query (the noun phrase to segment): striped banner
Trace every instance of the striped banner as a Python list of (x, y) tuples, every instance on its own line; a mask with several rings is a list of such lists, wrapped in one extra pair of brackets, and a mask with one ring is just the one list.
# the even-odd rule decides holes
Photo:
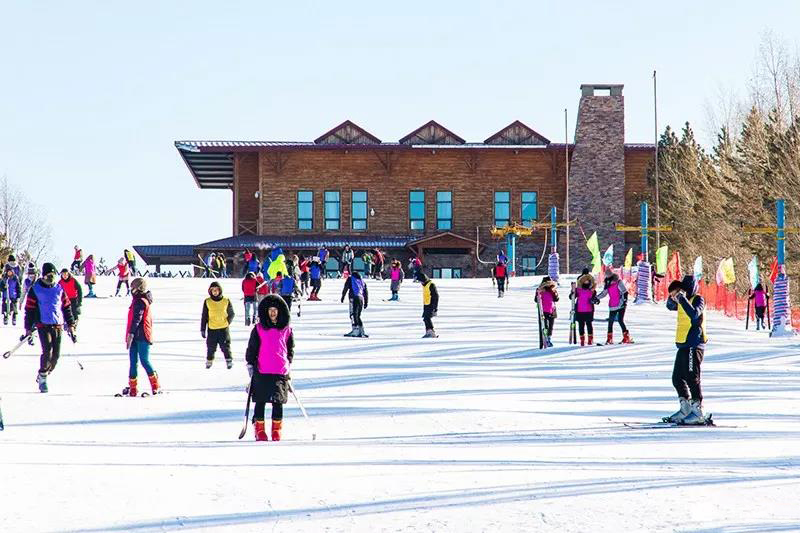
[(650, 301), (651, 269), (651, 264), (643, 261), (638, 263), (637, 278), (637, 286), (636, 297), (633, 303), (644, 303)]
[(791, 323), (791, 317), (789, 305), (789, 288), (788, 277), (783, 273), (779, 273), (775, 281), (773, 298), (774, 306), (774, 312), (771, 336), (786, 336), (795, 335)]
[(548, 260), (548, 274), (551, 279), (557, 283), (558, 283), (559, 279), (559, 257), (558, 253), (550, 253)]

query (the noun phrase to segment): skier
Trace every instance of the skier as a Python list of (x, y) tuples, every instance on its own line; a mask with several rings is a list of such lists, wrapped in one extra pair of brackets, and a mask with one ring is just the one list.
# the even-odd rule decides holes
[(322, 280), (321, 278), (322, 274), (322, 268), (318, 257), (314, 257), (311, 262), (309, 268), (310, 281), (312, 289), (308, 299), (310, 301), (319, 301), (320, 299), (318, 295), (321, 288)]
[(756, 323), (756, 330), (766, 329), (765, 322), (765, 312), (767, 308), (770, 296), (761, 283), (758, 283), (749, 298), (750, 300), (754, 300)]
[(352, 337), (369, 337), (365, 333), (361, 317), (362, 311), (368, 307), (368, 291), (367, 286), (359, 272), (354, 272), (345, 282), (342, 291), (341, 300), (342, 304), (346, 295), (349, 296), (350, 313), (352, 325), (352, 330), (344, 336)]
[(705, 329), (705, 301), (696, 291), (694, 275), (686, 275), (681, 282), (674, 281), (668, 286), (669, 295), (666, 304), (668, 310), (677, 311), (676, 342), (677, 350), (672, 377), (672, 381), (679, 398), (680, 407), (678, 411), (664, 420), (686, 424), (699, 425), (707, 423), (703, 412), (703, 398), (701, 386), (701, 367), (704, 355), (705, 343), (707, 339)]
[[(594, 344), (593, 331), (594, 307), (598, 301), (595, 290), (596, 282), (593, 276), (585, 269), (583, 274), (577, 279), (575, 293), (570, 295), (570, 299), (575, 298), (575, 320), (578, 324), (581, 347), (587, 344), (590, 346)], [(585, 336), (585, 332), (588, 334), (588, 343)]]
[(294, 340), (290, 320), (290, 313), (283, 299), (275, 295), (268, 295), (259, 305), (258, 311), (259, 321), (251, 332), (245, 356), (249, 373), (251, 377), (250, 395), (255, 403), (253, 420), (256, 441), (268, 441), (265, 425), (265, 403), (272, 403), (272, 424), (271, 437), (273, 441), (279, 441), (281, 436), (283, 413), (283, 405), (287, 403), (290, 388), (289, 373), (294, 354)]
[(322, 273), (323, 277), (327, 276), (327, 261), (330, 255), (328, 249), (323, 245), (318, 251), (317, 255), (320, 259), (321, 269), (322, 267)]
[(345, 269), (350, 275), (352, 272), (352, 266), (354, 259), (354, 253), (349, 244), (346, 244), (342, 253), (341, 260), (342, 263), (341, 268), (341, 274), (344, 275)]
[(298, 266), (300, 273), (300, 285), (301, 295), (305, 295), (308, 291), (309, 283), (309, 260), (301, 255), (298, 260)]
[(423, 299), (423, 320), (426, 328), (426, 332), (423, 338), (434, 338), (438, 337), (434, 329), (432, 318), (437, 316), (439, 299), (438, 291), (435, 285), (422, 270), (417, 270), (415, 277), (416, 281), (422, 285)]
[(206, 369), (210, 369), (213, 363), (217, 346), (219, 346), (226, 360), (227, 369), (232, 369), (233, 361), (230, 347), (231, 341), (229, 327), (235, 316), (232, 304), (228, 298), (224, 297), (221, 285), (215, 281), (210, 284), (208, 291), (209, 296), (204, 302), (201, 319), (201, 335), (206, 341), (207, 350)]
[(136, 396), (138, 392), (137, 382), (138, 364), (141, 363), (147, 374), (151, 387), (152, 394), (157, 394), (161, 391), (158, 376), (151, 364), (149, 358), (150, 348), (153, 342), (151, 305), (153, 301), (152, 295), (144, 278), (135, 278), (131, 284), (132, 301), (128, 313), (126, 332), (126, 347), (129, 351), (130, 364), (129, 369), (129, 386), (127, 390), (127, 395)]
[(373, 258), (371, 253), (369, 251), (365, 251), (362, 255), (362, 260), (364, 264), (364, 276), (367, 277), (371, 276), (372, 270)]
[(269, 282), (266, 280), (261, 272), (257, 272), (255, 277), (256, 283), (256, 301), (258, 305), (269, 292)]
[(243, 253), (243, 264), (242, 277), (245, 277), (249, 270), (248, 268), (251, 258), (252, 260), (253, 254), (247, 249), (245, 249)]
[(501, 248), (500, 248), (496, 257), (497, 262), (500, 263), (506, 264), (508, 261), (508, 259), (503, 249)]
[(93, 291), (93, 287), (96, 283), (95, 266), (93, 256), (91, 253), (83, 263), (82, 266), (84, 273), (84, 281), (90, 290), (86, 296), (88, 298), (95, 298), (96, 296)]
[(293, 297), (298, 293), (297, 284), (295, 278), (291, 275), (281, 276), (279, 273), (279, 278), (280, 280), (278, 288), (278, 294), (283, 298), (286, 303), (290, 313), (291, 313)]
[(392, 295), (389, 301), (399, 301), (399, 289), (404, 279), (404, 272), (399, 260), (393, 260), (390, 275), (390, 288)]
[[(16, 276), (21, 279), (22, 277), (20, 265), (18, 264), (14, 255), (10, 254), (6, 263), (4, 266), (4, 271), (9, 269), (13, 271)], [(34, 280), (36, 275), (35, 266), (33, 269), (33, 274)]]
[(74, 322), (69, 299), (61, 286), (57, 283), (58, 276), (56, 268), (52, 263), (45, 263), (42, 268), (42, 276), (31, 287), (27, 294), (25, 306), (25, 324), (26, 336), (31, 336), (35, 327), (37, 329), (42, 349), (37, 380), (40, 392), (44, 393), (48, 392), (47, 381), (47, 376), (56, 366), (60, 353), (62, 324), (66, 324), (69, 335), (74, 335)]
[(624, 317), (628, 299), (628, 289), (624, 281), (615, 273), (610, 269), (606, 271), (603, 291), (597, 296), (598, 300), (603, 298), (609, 295), (609, 310), (608, 327), (606, 344), (613, 344), (613, 325), (615, 321), (619, 322), (623, 335), (622, 344), (631, 344), (633, 341), (624, 322)]
[(74, 247), (74, 253), (73, 262), (71, 263), (70, 270), (74, 273), (79, 275), (83, 259), (82, 256), (82, 251), (77, 244)]
[(74, 322), (74, 328), (76, 330), (81, 312), (83, 293), (81, 285), (68, 269), (65, 268), (61, 270), (61, 278), (59, 282), (70, 301), (71, 310)]
[(385, 260), (384, 254), (377, 248), (375, 247), (373, 257), (374, 261), (373, 270), (373, 277), (377, 280), (383, 280), (383, 272)]
[(251, 253), (250, 258), (246, 265), (246, 271), (249, 272), (255, 273), (259, 272), (260, 268), (258, 260), (255, 256), (256, 255)]
[[(556, 289), (556, 283), (548, 276), (544, 276), (536, 292), (536, 298), (540, 299), (542, 312), (548, 339), (547, 346), (552, 348), (552, 341), (551, 341), (555, 319), (557, 315), (556, 310), (555, 302), (559, 301), (559, 296)], [(497, 284), (500, 285), (500, 279)]]
[(506, 280), (507, 280), (507, 269), (505, 263), (499, 260), (497, 264), (492, 270), (492, 277), (496, 280), (498, 293), (498, 298), (502, 298), (504, 296)]
[(125, 260), (132, 275), (137, 276), (136, 265), (136, 258), (133, 252), (127, 249), (124, 249), (123, 256)]
[(126, 286), (127, 292), (126, 296), (129, 296), (131, 292), (129, 282), (129, 270), (128, 265), (124, 258), (120, 258), (116, 266), (109, 270), (109, 273), (115, 270), (118, 272), (118, 281), (116, 289), (115, 296), (120, 296), (119, 292), (121, 287), (123, 284)]
[(19, 278), (12, 269), (6, 269), (4, 275), (0, 281), (0, 292), (2, 292), (3, 325), (8, 325), (9, 315), (11, 315), (12, 325), (15, 326), (17, 318), (19, 302), (22, 292), (22, 286)]
[(242, 282), (242, 290), (244, 297), (245, 319), (245, 325), (250, 327), (251, 321), (251, 316), (254, 324), (257, 320), (257, 309), (256, 296), (257, 282), (253, 272), (248, 272)]
[(418, 279), (417, 274), (421, 272), (422, 262), (420, 258), (415, 256), (409, 260), (409, 264), (408, 266), (415, 283)]

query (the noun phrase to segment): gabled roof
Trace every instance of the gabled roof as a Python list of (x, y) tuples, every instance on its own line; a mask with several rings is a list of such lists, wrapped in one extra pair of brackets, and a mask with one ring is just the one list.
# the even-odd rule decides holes
[(345, 121), (322, 135), (313, 142), (316, 144), (380, 144), (381, 140), (349, 120)]
[(402, 144), (444, 145), (458, 145), (463, 144), (467, 141), (442, 126), (433, 120), (432, 120), (402, 138), (399, 142)]
[(546, 145), (551, 144), (549, 140), (517, 119), (510, 124), (485, 140), (484, 144), (503, 145)]

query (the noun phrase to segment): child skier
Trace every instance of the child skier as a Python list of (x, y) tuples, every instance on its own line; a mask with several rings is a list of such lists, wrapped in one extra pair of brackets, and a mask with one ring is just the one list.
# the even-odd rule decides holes
[(129, 270), (128, 265), (124, 258), (120, 258), (116, 266), (112, 268), (109, 272), (117, 271), (118, 275), (118, 281), (116, 289), (115, 296), (120, 296), (119, 292), (121, 287), (123, 284), (126, 286), (127, 292), (126, 296), (129, 296), (131, 294), (129, 282)]
[(765, 312), (767, 308), (769, 300), (769, 295), (761, 283), (758, 283), (753, 292), (749, 297), (750, 300), (754, 300), (756, 323), (756, 330), (767, 329), (764, 322), (765, 318)]
[(230, 347), (231, 341), (229, 327), (235, 315), (232, 304), (228, 298), (224, 297), (221, 285), (215, 281), (210, 284), (208, 291), (209, 296), (204, 302), (201, 319), (201, 335), (206, 341), (207, 349), (206, 368), (210, 369), (213, 363), (217, 346), (219, 346), (226, 360), (227, 369), (232, 369), (233, 361)]
[(423, 338), (434, 338), (438, 337), (434, 329), (432, 318), (436, 316), (438, 311), (439, 296), (436, 286), (422, 270), (417, 270), (415, 277), (416, 281), (422, 285), (423, 301), (423, 319), (426, 330), (426, 332)]
[(678, 411), (664, 421), (695, 425), (701, 425), (706, 423), (702, 405), (703, 399), (701, 384), (701, 367), (704, 355), (705, 343), (707, 339), (705, 329), (705, 303), (703, 297), (695, 293), (696, 289), (694, 276), (686, 275), (681, 282), (674, 281), (668, 286), (669, 295), (666, 304), (668, 310), (677, 311), (676, 342), (677, 351), (672, 376), (672, 381), (679, 398), (680, 407)]
[(31, 287), (27, 294), (25, 306), (25, 325), (26, 335), (31, 335), (35, 327), (38, 331), (42, 352), (37, 379), (40, 392), (44, 393), (48, 392), (46, 377), (56, 366), (60, 353), (62, 324), (67, 324), (68, 334), (73, 334), (74, 322), (69, 299), (61, 286), (57, 283), (58, 275), (55, 266), (51, 263), (45, 263), (42, 268), (42, 276)]
[[(536, 297), (541, 303), (542, 312), (548, 339), (547, 347), (552, 347), (552, 341), (550, 340), (552, 336), (555, 318), (557, 317), (555, 302), (559, 301), (559, 296), (557, 292), (555, 282), (549, 277), (545, 275), (536, 291)], [(498, 287), (501, 281), (498, 278)]]
[(570, 299), (575, 298), (575, 320), (578, 324), (581, 347), (587, 344), (585, 333), (588, 334), (588, 345), (594, 345), (593, 332), (594, 306), (598, 301), (595, 290), (596, 284), (594, 277), (587, 270), (586, 273), (580, 276), (577, 280), (576, 286), (574, 294), (570, 293)]
[(265, 425), (265, 403), (272, 403), (272, 426), (271, 437), (273, 441), (279, 441), (281, 436), (283, 413), (283, 405), (287, 402), (290, 389), (289, 372), (294, 354), (294, 342), (289, 311), (283, 299), (275, 295), (268, 295), (258, 306), (259, 323), (252, 329), (245, 357), (251, 378), (250, 395), (255, 404), (253, 421), (256, 441), (268, 441)]
[(596, 297), (599, 299), (609, 296), (609, 310), (608, 327), (606, 344), (613, 344), (613, 325), (615, 321), (619, 322), (623, 334), (622, 343), (627, 344), (634, 343), (624, 322), (624, 318), (628, 297), (628, 290), (624, 281), (615, 273), (609, 269), (606, 272), (603, 291)]
[[(22, 279), (21, 267), (17, 262), (15, 256), (12, 254), (8, 256), (8, 259), (6, 265), (5, 263), (4, 270), (11, 269), (18, 278)], [(34, 280), (36, 275), (35, 266), (33, 270), (33, 274)]]
[(368, 291), (366, 283), (363, 280), (361, 274), (357, 272), (353, 272), (353, 274), (345, 281), (341, 297), (342, 304), (346, 295), (349, 295), (350, 313), (352, 325), (352, 331), (344, 335), (351, 337), (369, 337), (365, 334), (361, 315), (362, 311), (368, 307)]
[(84, 280), (85, 284), (89, 287), (89, 291), (86, 297), (96, 298), (96, 296), (93, 291), (93, 286), (96, 284), (95, 267), (93, 256), (91, 253), (83, 263), (82, 267), (84, 272)]
[(303, 256), (300, 256), (299, 259), (298, 266), (300, 273), (300, 287), (301, 295), (304, 295), (308, 293), (309, 281), (309, 260)]
[(285, 302), (290, 313), (291, 313), (293, 298), (298, 291), (295, 279), (292, 275), (280, 276), (280, 281), (278, 289), (278, 293)]
[(255, 276), (256, 284), (256, 301), (258, 305), (264, 297), (269, 294), (269, 282), (266, 280), (261, 272), (257, 272)]
[(61, 270), (61, 277), (59, 283), (69, 299), (74, 323), (74, 329), (77, 329), (77, 325), (80, 317), (83, 294), (82, 288), (80, 284), (67, 268)]
[(390, 288), (392, 295), (389, 301), (399, 301), (399, 289), (404, 279), (404, 273), (400, 261), (394, 260), (392, 263), (390, 274)]
[(507, 269), (505, 263), (499, 260), (497, 264), (492, 270), (492, 277), (496, 280), (498, 293), (498, 298), (502, 298), (504, 296), (506, 280), (507, 280)]
[(71, 264), (70, 269), (73, 273), (78, 274), (80, 273), (80, 269), (82, 264), (82, 250), (76, 244), (74, 247), (74, 254), (73, 261)]
[(150, 348), (153, 342), (151, 305), (153, 301), (152, 295), (144, 278), (135, 278), (131, 284), (132, 301), (128, 313), (126, 332), (126, 347), (129, 351), (129, 387), (123, 393), (130, 396), (136, 396), (138, 392), (137, 379), (139, 362), (145, 370), (151, 386), (151, 390), (154, 395), (160, 393), (160, 386), (157, 374), (151, 364), (149, 358)]
[(322, 267), (318, 257), (314, 257), (311, 262), (309, 268), (310, 283), (312, 288), (308, 300), (311, 301), (319, 301), (320, 299), (318, 295), (321, 288)]
[(3, 325), (8, 325), (9, 315), (11, 315), (12, 325), (16, 325), (18, 310), (19, 300), (22, 294), (22, 288), (19, 278), (12, 269), (6, 269), (3, 277), (0, 281), (0, 292), (2, 292)]
[(255, 275), (251, 272), (248, 272), (242, 282), (242, 290), (244, 298), (245, 318), (245, 325), (250, 327), (251, 321), (251, 316), (254, 324), (257, 320), (257, 310), (256, 295), (257, 283)]

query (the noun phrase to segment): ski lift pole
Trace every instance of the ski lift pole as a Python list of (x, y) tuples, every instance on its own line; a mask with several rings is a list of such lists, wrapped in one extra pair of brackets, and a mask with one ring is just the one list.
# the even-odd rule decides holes
[(617, 224), (615, 230), (621, 232), (639, 232), (641, 237), (640, 246), (642, 257), (642, 261), (638, 264), (637, 275), (637, 293), (635, 301), (637, 303), (645, 302), (650, 300), (650, 272), (652, 267), (649, 262), (649, 249), (648, 240), (650, 231), (663, 232), (668, 232), (672, 231), (672, 226), (648, 226), (648, 206), (647, 202), (642, 202), (640, 208), (641, 226), (627, 226), (623, 224)]

